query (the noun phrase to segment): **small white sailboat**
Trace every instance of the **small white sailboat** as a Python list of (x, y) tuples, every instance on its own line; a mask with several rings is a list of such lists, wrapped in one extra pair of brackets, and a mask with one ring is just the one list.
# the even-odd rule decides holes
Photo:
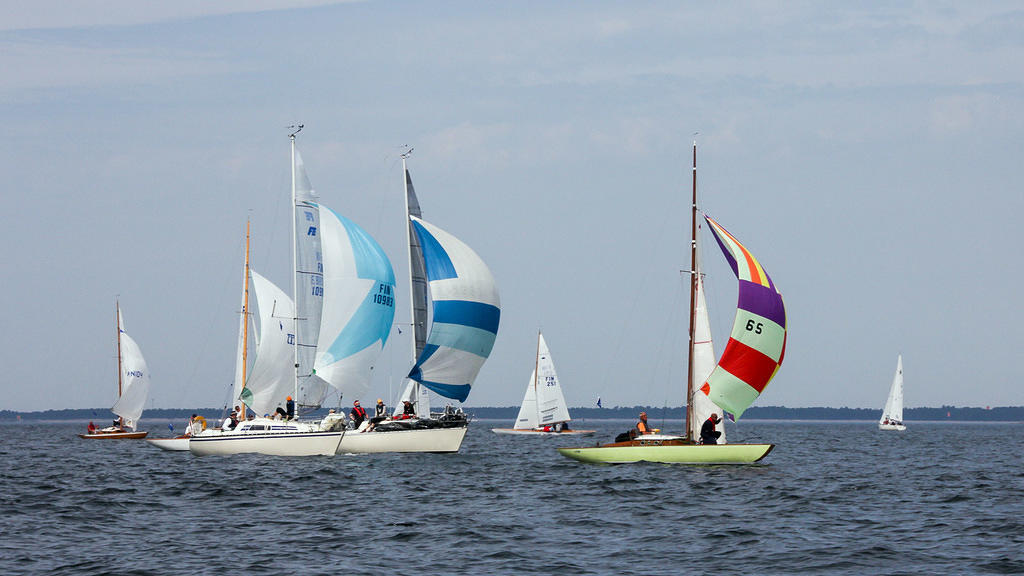
[(527, 385), (523, 401), (515, 422), (513, 428), (495, 428), (491, 431), (498, 434), (536, 436), (581, 435), (592, 435), (596, 430), (576, 430), (569, 427), (571, 419), (567, 406), (548, 346), (542, 334), (538, 331), (538, 342), (534, 369)]
[[(431, 413), (429, 392), (463, 403), (467, 399), (476, 376), (492, 350), (500, 319), (500, 301), (494, 277), (484, 262), (469, 246), (439, 227), (424, 221), (406, 164), (407, 153), (402, 155), (406, 203), (406, 216), (410, 279), (413, 350), (413, 366), (407, 376), (407, 383), (393, 418), (379, 423), (369, 430), (346, 434), (339, 447), (339, 453), (424, 452), (457, 452), (468, 428), (468, 419), (461, 409), (448, 405), (442, 412)], [(412, 418), (403, 413), (405, 401), (409, 402), (416, 414)], [(428, 304), (431, 312), (428, 332)]]
[[(332, 414), (318, 422), (294, 419), (280, 420), (268, 417), (287, 400), (294, 399), (298, 415), (319, 408), (332, 389), (342, 394), (358, 395), (369, 388), (373, 367), (389, 335), (394, 313), (394, 275), (389, 261), (378, 243), (357, 225), (318, 202), (295, 146), (295, 132), (291, 134), (294, 259), (294, 304), (283, 291), (248, 268), (247, 258), (246, 286), (251, 275), (260, 313), (257, 357), (250, 374), (246, 374), (245, 334), (241, 334), (236, 386), (243, 383), (237, 397), (258, 415), (229, 430), (209, 430), (190, 439), (189, 450), (196, 454), (230, 454), (248, 452), (276, 455), (335, 455), (345, 433), (343, 416)], [(247, 316), (244, 309), (240, 332), (246, 330)]]
[(698, 257), (698, 212), (696, 180), (696, 144), (694, 144), (691, 228), (691, 270), (689, 316), (689, 366), (686, 393), (687, 402), (683, 437), (657, 433), (637, 435), (624, 433), (623, 440), (594, 447), (558, 448), (562, 455), (585, 462), (602, 463), (632, 463), (641, 461), (688, 464), (746, 464), (760, 461), (774, 448), (773, 444), (726, 444), (724, 430), (718, 430), (710, 415), (715, 414), (721, 423), (721, 415), (726, 409), (737, 418), (760, 394), (777, 372), (784, 358), (786, 338), (786, 315), (782, 296), (756, 258), (731, 234), (705, 214), (704, 219), (736, 276), (739, 284), (737, 310), (730, 339), (720, 359), (715, 363), (704, 295), (703, 278)]
[(141, 439), (147, 435), (148, 431), (137, 431), (136, 427), (143, 412), (144, 405), (148, 398), (150, 379), (148, 367), (137, 343), (125, 332), (121, 312), (117, 301), (115, 323), (117, 334), (118, 358), (118, 399), (110, 410), (119, 416), (112, 426), (98, 429), (90, 421), (88, 432), (77, 436), (84, 439)]
[(879, 430), (887, 430), (904, 431), (906, 427), (903, 422), (903, 377), (902, 354), (898, 355), (897, 367), (885, 406), (881, 417), (878, 424)]

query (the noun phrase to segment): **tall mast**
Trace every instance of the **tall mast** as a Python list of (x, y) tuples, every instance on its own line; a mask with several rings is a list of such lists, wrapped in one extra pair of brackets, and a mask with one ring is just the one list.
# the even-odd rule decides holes
[[(403, 170), (403, 184), (405, 199), (405, 225), (406, 231), (409, 268), (409, 276), (411, 332), (413, 336), (412, 357), (412, 362), (414, 366), (418, 358), (416, 335), (418, 329), (416, 313), (416, 288), (413, 277), (413, 253), (412, 236), (413, 232), (410, 217), (409, 192), (409, 180), (406, 163), (407, 159), (412, 152), (411, 148), (401, 155)], [(420, 397), (420, 382), (413, 380), (412, 396), (411, 401), (417, 404)]]
[(693, 416), (693, 397), (694, 391), (693, 368), (695, 341), (695, 322), (696, 288), (699, 281), (699, 272), (697, 268), (697, 205), (696, 140), (693, 144), (692, 177), (691, 241), (691, 264), (690, 269), (691, 273), (689, 315), (689, 325), (688, 366), (686, 400), (685, 435), (687, 441), (692, 441), (691, 426), (691, 420)]
[(298, 290), (297, 286), (298, 268), (297, 253), (298, 249), (297, 226), (297, 195), (295, 161), (295, 137), (304, 126), (300, 124), (289, 136), (291, 144), (291, 190), (293, 211), (292, 222), (293, 256), (293, 292), (295, 313), (293, 319), (294, 347), (294, 391), (292, 397), (297, 406), (298, 400), (299, 360), (298, 301)]
[[(250, 220), (247, 219), (246, 232), (246, 242), (243, 287), (242, 328), (241, 366), (240, 368), (242, 385), (240, 391), (244, 391), (246, 384), (247, 356), (247, 352), (249, 316), (249, 271), (250, 265), (249, 261), (250, 253)], [(242, 412), (245, 416), (247, 408), (243, 400), (240, 405)]]
[[(121, 345), (121, 325), (119, 303), (119, 298), (116, 302), (116, 307), (115, 318), (117, 334), (118, 362), (118, 398), (122, 396), (123, 376), (122, 354)], [(119, 415), (119, 424), (122, 428), (124, 424), (124, 419)]]
[(542, 332), (538, 331), (537, 350), (535, 361), (535, 366), (533, 382), (535, 396), (536, 420), (538, 427), (541, 423), (540, 399), (538, 390), (539, 370), (539, 357), (541, 333)]

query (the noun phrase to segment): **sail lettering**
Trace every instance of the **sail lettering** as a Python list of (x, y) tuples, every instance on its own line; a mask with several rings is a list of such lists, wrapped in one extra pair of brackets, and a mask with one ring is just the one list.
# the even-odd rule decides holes
[(305, 210), (304, 212), (306, 220), (309, 222), (313, 222), (314, 220), (314, 216), (312, 212), (308, 210)]
[(378, 284), (378, 293), (374, 295), (373, 302), (388, 307), (394, 307), (394, 299), (392, 293), (392, 286), (385, 284)]
[(747, 332), (752, 332), (755, 334), (760, 334), (763, 327), (764, 329), (764, 322), (759, 322), (755, 324), (753, 320), (747, 320)]
[(287, 342), (290, 346), (295, 344), (295, 338), (294, 334), (289, 333), (288, 335), (287, 333)]
[(314, 226), (310, 226), (307, 231), (307, 235), (310, 236), (316, 236), (317, 232), (317, 228)]

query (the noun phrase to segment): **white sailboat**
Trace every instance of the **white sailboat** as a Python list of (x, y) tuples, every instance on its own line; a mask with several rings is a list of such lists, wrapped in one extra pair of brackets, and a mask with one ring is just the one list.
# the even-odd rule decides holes
[(576, 430), (569, 427), (571, 419), (549, 348), (542, 334), (538, 331), (538, 342), (534, 369), (528, 382), (520, 410), (515, 421), (513, 428), (492, 428), (493, 433), (512, 435), (553, 436), (562, 435), (592, 435), (596, 430)]
[(118, 399), (110, 410), (119, 417), (112, 426), (98, 429), (90, 421), (88, 433), (77, 435), (84, 439), (140, 439), (145, 437), (149, 432), (135, 430), (148, 398), (150, 379), (148, 366), (137, 343), (125, 331), (118, 301), (115, 306), (115, 324), (117, 332), (118, 360)]
[(706, 214), (704, 218), (739, 282), (739, 296), (732, 334), (721, 358), (715, 361), (704, 293), (704, 281), (698, 256), (698, 212), (696, 178), (696, 143), (693, 153), (692, 223), (689, 322), (689, 358), (684, 435), (678, 436), (657, 433), (640, 435), (624, 434), (614, 442), (595, 447), (559, 448), (560, 454), (579, 461), (599, 463), (632, 463), (641, 461), (689, 464), (745, 464), (760, 461), (774, 448), (773, 444), (727, 444), (723, 425), (719, 429), (710, 416), (715, 413), (720, 424), (723, 411), (727, 410), (738, 418), (757, 397), (774, 376), (783, 361), (786, 338), (785, 307), (781, 295), (759, 262), (740, 242)]
[(885, 406), (881, 417), (878, 424), (879, 430), (887, 430), (904, 431), (906, 427), (903, 422), (903, 377), (902, 354), (898, 355), (897, 367)]
[[(462, 411), (449, 405), (440, 413), (431, 413), (429, 392), (461, 402), (466, 400), (479, 370), (491, 352), (497, 332), (500, 315), (500, 300), (493, 276), (483, 260), (468, 246), (444, 230), (423, 220), (406, 162), (408, 152), (403, 157), (410, 281), (413, 348), (413, 367), (393, 418), (379, 423), (367, 431), (345, 434), (339, 449), (343, 453), (416, 452), (458, 452), (467, 430), (468, 420)], [(404, 414), (404, 400), (409, 402), (415, 415)], [(432, 320), (428, 329), (428, 301)]]
[[(344, 418), (333, 414), (318, 422), (295, 419), (280, 420), (268, 417), (288, 400), (294, 400), (298, 415), (319, 408), (332, 389), (340, 394), (359, 394), (368, 389), (373, 367), (389, 335), (394, 312), (394, 275), (389, 261), (378, 243), (357, 225), (318, 202), (294, 143), (296, 132), (292, 134), (292, 192), (294, 211), (294, 305), (284, 292), (263, 277), (247, 269), (251, 275), (260, 312), (260, 328), (257, 357), (249, 374), (245, 374), (244, 336), (240, 336), (239, 382), (245, 382), (237, 397), (261, 417), (243, 421), (232, 431), (209, 431), (191, 438), (189, 448), (195, 454), (226, 454), (253, 452), (275, 455), (335, 455), (344, 434)], [(244, 314), (240, 330), (246, 329)]]

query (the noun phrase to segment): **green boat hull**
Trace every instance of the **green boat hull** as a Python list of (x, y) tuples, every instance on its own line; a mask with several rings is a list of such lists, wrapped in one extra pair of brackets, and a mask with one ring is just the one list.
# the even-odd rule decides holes
[(668, 443), (658, 444), (643, 444), (639, 442), (611, 444), (602, 446), (579, 448), (559, 448), (558, 451), (564, 456), (584, 462), (614, 464), (644, 462), (683, 464), (748, 464), (760, 461), (773, 449), (774, 444), (740, 444), (706, 445)]

